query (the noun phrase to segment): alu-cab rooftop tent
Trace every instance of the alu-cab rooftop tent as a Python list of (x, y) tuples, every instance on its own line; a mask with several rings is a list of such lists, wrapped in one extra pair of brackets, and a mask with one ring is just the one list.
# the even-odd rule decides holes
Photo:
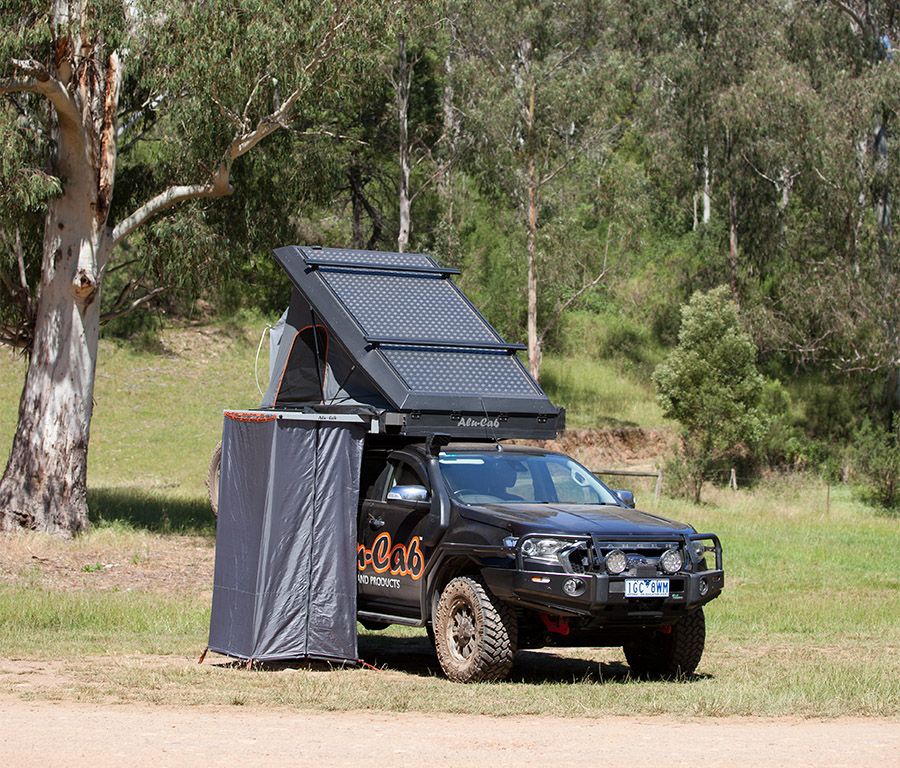
[(553, 405), (516, 355), (524, 346), (506, 342), (451, 280), (458, 270), (440, 266), (428, 255), (417, 253), (391, 253), (312, 247), (288, 246), (273, 252), (295, 286), (262, 407), (278, 409), (308, 407), (320, 409), (362, 406), (377, 414), (380, 431), (422, 438), (437, 431), (465, 439), (552, 438), (564, 427), (564, 411)]
[(458, 271), (442, 267), (425, 254), (403, 254), (293, 246), (275, 250), (275, 256), (295, 285), (274, 355), (269, 386), (259, 410), (225, 412), (209, 649), (247, 660), (314, 658), (356, 661), (356, 520), (363, 441), (367, 432), (415, 439), (439, 432), (465, 439), (552, 438), (564, 424), (564, 412), (553, 405), (514, 354), (523, 347), (505, 342), (450, 279)]

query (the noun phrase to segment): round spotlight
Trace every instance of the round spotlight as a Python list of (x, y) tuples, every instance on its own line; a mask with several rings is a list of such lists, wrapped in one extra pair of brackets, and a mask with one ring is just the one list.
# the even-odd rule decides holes
[(709, 586), (706, 578), (701, 578), (698, 585), (700, 595), (705, 596), (709, 590)]
[(611, 574), (616, 575), (623, 573), (627, 567), (627, 559), (625, 553), (620, 550), (616, 549), (608, 554), (605, 559), (607, 571)]
[(580, 595), (584, 592), (586, 587), (585, 582), (580, 579), (570, 578), (564, 583), (563, 588), (564, 592), (569, 596), (576, 597)]
[(682, 567), (684, 562), (680, 549), (672, 548), (665, 551), (660, 557), (659, 564), (662, 570), (668, 574), (673, 574), (678, 572)]

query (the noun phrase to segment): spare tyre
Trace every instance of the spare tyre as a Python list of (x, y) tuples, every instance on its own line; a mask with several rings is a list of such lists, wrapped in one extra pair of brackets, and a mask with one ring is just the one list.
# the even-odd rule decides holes
[(213, 453), (209, 464), (206, 482), (209, 502), (214, 516), (217, 516), (219, 503), (219, 485), (222, 445), (221, 440), (217, 445)]

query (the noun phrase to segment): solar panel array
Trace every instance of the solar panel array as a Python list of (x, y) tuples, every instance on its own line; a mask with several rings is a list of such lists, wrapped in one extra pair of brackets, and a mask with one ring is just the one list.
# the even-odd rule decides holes
[(370, 347), (379, 350), (411, 392), (422, 394), (543, 398), (542, 392), (514, 353), (520, 345), (508, 345), (449, 278), (457, 271), (439, 267), (431, 258), (423, 254), (390, 254), (340, 249), (305, 249), (299, 249), (307, 268), (316, 270), (322, 282), (354, 320)]

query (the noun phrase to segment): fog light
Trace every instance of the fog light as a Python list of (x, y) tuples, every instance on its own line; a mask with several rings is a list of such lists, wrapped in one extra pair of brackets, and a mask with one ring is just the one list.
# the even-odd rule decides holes
[(580, 595), (584, 592), (586, 587), (585, 582), (580, 579), (571, 578), (566, 580), (563, 586), (564, 591), (568, 596), (576, 597)]
[(672, 574), (677, 573), (683, 567), (683, 557), (680, 550), (675, 548), (671, 548), (666, 550), (661, 556), (659, 562), (660, 567), (665, 573)]
[(625, 553), (617, 549), (610, 552), (606, 557), (606, 569), (611, 574), (617, 575), (622, 573), (626, 570), (627, 564)]
[(701, 578), (698, 585), (700, 595), (705, 596), (709, 590), (709, 586), (706, 578)]

